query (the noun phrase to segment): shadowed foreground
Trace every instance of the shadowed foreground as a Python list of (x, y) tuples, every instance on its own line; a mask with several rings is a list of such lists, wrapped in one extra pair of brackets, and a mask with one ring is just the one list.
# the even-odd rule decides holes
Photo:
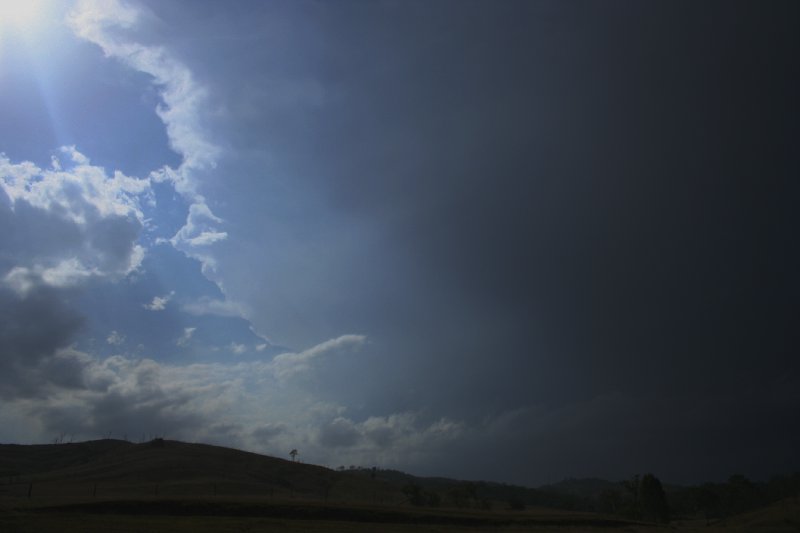
[(308, 503), (280, 503), (187, 501), (112, 501), (44, 507), (27, 506), (0, 511), (0, 530), (6, 532), (139, 532), (201, 531), (218, 532), (266, 531), (310, 532), (323, 531), (364, 532), (378, 531), (395, 532), (411, 531), (448, 532), (530, 531), (537, 532), (654, 532), (671, 530), (716, 533), (728, 531), (753, 532), (797, 532), (800, 528), (800, 506), (794, 501), (786, 502), (732, 519), (707, 526), (703, 523), (678, 523), (668, 527), (634, 523), (587, 516), (580, 513), (553, 513), (545, 510), (513, 514), (499, 511), (478, 513), (463, 513), (446, 511), (426, 512), (375, 507), (350, 507), (342, 504), (325, 506)]
[[(32, 446), (0, 445), (0, 532), (213, 531), (389, 531), (463, 532), (468, 531), (628, 531), (667, 531), (667, 527), (593, 513), (538, 508), (510, 511), (502, 501), (485, 501), (485, 508), (421, 507), (411, 505), (405, 489), (386, 474), (334, 470), (226, 448), (160, 440), (139, 444), (108, 440), (72, 444)], [(687, 531), (800, 531), (800, 512), (795, 498), (747, 514), (706, 524), (706, 520), (673, 523), (669, 528)]]
[(296, 502), (237, 501), (231, 498), (214, 500), (118, 500), (38, 506), (28, 505), (5, 510), (0, 521), (4, 531), (102, 531), (112, 527), (114, 531), (161, 530), (239, 531), (271, 529), (297, 531), (331, 530), (338, 531), (398, 531), (415, 530), (438, 531), (557, 530), (585, 530), (625, 528), (632, 532), (633, 523), (578, 513), (561, 513), (544, 510), (524, 513), (441, 510), (419, 510), (400, 507)]

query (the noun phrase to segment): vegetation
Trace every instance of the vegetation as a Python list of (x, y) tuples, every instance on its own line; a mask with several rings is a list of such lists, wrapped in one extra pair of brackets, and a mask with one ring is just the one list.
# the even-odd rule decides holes
[[(619, 482), (596, 479), (569, 479), (556, 484), (543, 486), (537, 489), (492, 482), (464, 482), (441, 478), (420, 478), (395, 470), (377, 469), (377, 478), (403, 487), (410, 504), (421, 506), (430, 506), (425, 495), (439, 494), (438, 505), (461, 508), (484, 509), (488, 507), (520, 511), (529, 508), (548, 508), (581, 512), (593, 512), (646, 522), (667, 523), (674, 519), (680, 520), (701, 518), (707, 521), (724, 519), (800, 495), (800, 473), (786, 476), (778, 476), (765, 483), (755, 483), (740, 475), (733, 476), (725, 483), (708, 483), (696, 486), (664, 486), (654, 474), (647, 474)], [(353, 476), (374, 476), (373, 469), (351, 467), (343, 472)], [(418, 497), (408, 498), (411, 490)]]
[(402, 491), (407, 497), (407, 501), (412, 505), (417, 506), (440, 507), (441, 499), (437, 493), (423, 490), (417, 483), (411, 483), (403, 487)]
[[(469, 528), (523, 528), (534, 530), (539, 527), (604, 528), (624, 527), (633, 532), (644, 523), (691, 523), (724, 529), (736, 521), (747, 520), (743, 530), (758, 530), (757, 524), (772, 523), (766, 530), (800, 526), (797, 495), (800, 491), (800, 474), (777, 477), (767, 483), (755, 483), (738, 474), (725, 482), (689, 487), (665, 486), (651, 473), (618, 483), (598, 479), (570, 480), (536, 489), (491, 482), (468, 482), (442, 478), (419, 478), (394, 470), (352, 467), (338, 470), (209, 445), (181, 443), (160, 438), (141, 444), (109, 439), (90, 442), (35, 446), (0, 445), (0, 531), (47, 531), (80, 515), (91, 525), (95, 515), (150, 516), (150, 521), (130, 518), (137, 525), (117, 530), (181, 530), (179, 523), (194, 524), (188, 517), (203, 516), (233, 530), (260, 528), (256, 521), (304, 520), (306, 532), (333, 520), (338, 530), (359, 530), (357, 523), (401, 524), (430, 524), (442, 531)], [(273, 523), (274, 529), (288, 529)]]

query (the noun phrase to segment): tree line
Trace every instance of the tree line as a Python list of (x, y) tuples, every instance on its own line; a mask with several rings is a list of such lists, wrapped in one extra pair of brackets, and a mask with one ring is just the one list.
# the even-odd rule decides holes
[(766, 482), (754, 482), (742, 475), (733, 475), (727, 481), (719, 483), (705, 483), (700, 485), (663, 487), (658, 479), (651, 474), (633, 477), (620, 483), (619, 487), (609, 487), (587, 498), (576, 498), (572, 503), (572, 508), (618, 515), (634, 519), (666, 523), (672, 518), (704, 518), (709, 521), (747, 512), (782, 500), (800, 495), (800, 472), (789, 475), (777, 476)]
[[(451, 506), (480, 509), (502, 506), (507, 509), (520, 510), (534, 506), (568, 510), (597, 512), (642, 521), (664, 523), (676, 518), (694, 518), (719, 519), (753, 510), (784, 499), (800, 495), (800, 473), (775, 477), (766, 482), (754, 482), (741, 475), (733, 475), (727, 481), (719, 483), (707, 483), (691, 486), (666, 486), (653, 474), (638, 475), (618, 483), (601, 480), (573, 480), (575, 487), (559, 489), (557, 485), (537, 489), (492, 482), (463, 482), (441, 478), (417, 478), (401, 472), (389, 470), (378, 470), (378, 477), (385, 481), (401, 483), (408, 503), (417, 506)], [(580, 491), (581, 483), (588, 487)]]

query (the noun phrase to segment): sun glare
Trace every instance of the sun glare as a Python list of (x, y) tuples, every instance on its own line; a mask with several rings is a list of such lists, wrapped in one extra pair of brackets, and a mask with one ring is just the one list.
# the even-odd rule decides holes
[(33, 29), (42, 18), (45, 10), (45, 2), (42, 0), (0, 0), (0, 31), (5, 30), (14, 30), (20, 32), (27, 32)]

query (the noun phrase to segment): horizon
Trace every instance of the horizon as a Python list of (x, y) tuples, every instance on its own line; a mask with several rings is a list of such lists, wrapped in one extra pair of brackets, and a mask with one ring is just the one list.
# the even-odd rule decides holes
[(666, 483), (687, 485), (741, 474), (755, 481), (800, 470), (800, 426), (792, 423), (800, 409), (798, 216), (798, 163), (800, 4), (717, 1), (634, 3), (460, 0), (385, 2), (122, 0), (30, 0), (0, 5), (0, 303), (0, 442), (47, 442), (64, 433), (77, 436), (157, 434), (262, 453), (298, 449), (304, 461), (317, 464), (371, 464), (411, 473), (535, 486), (570, 478), (624, 479), (651, 471)]
[[(623, 484), (635, 478), (639, 478), (644, 475), (653, 475), (667, 487), (680, 488), (682, 489), (709, 484), (724, 484), (741, 474), (733, 473), (725, 479), (705, 480), (696, 483), (686, 484), (672, 483), (668, 480), (661, 480), (657, 474), (648, 471), (636, 473), (624, 478), (614, 479), (595, 477), (565, 477), (559, 480), (543, 483), (538, 485), (510, 484), (496, 480), (450, 477), (439, 476), (435, 474), (421, 475), (395, 468), (385, 468), (378, 465), (364, 465), (356, 464), (335, 466), (304, 461), (296, 458), (289, 459), (285, 457), (263, 452), (237, 448), (224, 445), (176, 440), (164, 437), (154, 437), (138, 441), (130, 440), (124, 437), (116, 438), (112, 436), (79, 441), (66, 441), (55, 439), (59, 442), (39, 443), (26, 443), (0, 442), (0, 446), (51, 446), (76, 445), (107, 441), (113, 441), (133, 445), (150, 445), (159, 441), (226, 449), (235, 452), (249, 453), (296, 464), (318, 467), (337, 472), (358, 470), (362, 471), (395, 472), (412, 478), (433, 480), (437, 479), (456, 482), (482, 483), (504, 485), (535, 489), (542, 489), (571, 482), (588, 482), (597, 481), (614, 484)], [(750, 479), (745, 476), (748, 481), (760, 484), (764, 484), (775, 479), (800, 474), (800, 472), (784, 472), (775, 474), (763, 479)]]

